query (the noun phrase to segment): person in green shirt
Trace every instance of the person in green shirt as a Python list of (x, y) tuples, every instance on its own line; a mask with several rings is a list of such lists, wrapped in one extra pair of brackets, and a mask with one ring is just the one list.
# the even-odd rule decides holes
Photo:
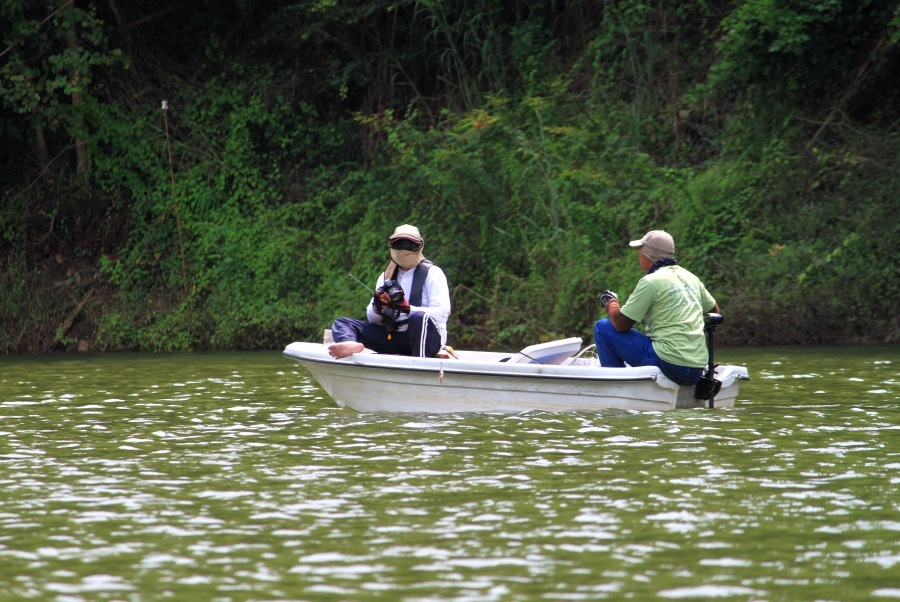
[[(708, 354), (704, 331), (704, 312), (718, 311), (718, 305), (701, 281), (691, 272), (677, 264), (673, 237), (663, 230), (651, 230), (642, 239), (630, 241), (630, 246), (638, 248), (638, 257), (641, 266), (647, 273), (638, 283), (625, 304), (620, 306), (616, 293), (606, 290), (601, 295), (600, 302), (608, 317), (600, 320), (594, 325), (594, 337), (601, 366), (607, 367), (642, 366), (650, 365), (659, 367), (665, 376), (680, 385), (694, 385), (699, 381), (708, 362)], [(645, 334), (632, 327), (638, 322), (645, 322)]]

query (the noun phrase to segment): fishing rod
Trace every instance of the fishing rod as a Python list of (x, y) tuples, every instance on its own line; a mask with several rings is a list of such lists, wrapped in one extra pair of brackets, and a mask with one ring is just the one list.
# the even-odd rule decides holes
[[(538, 364), (543, 364), (543, 363), (520, 350), (516, 350), (485, 334), (472, 327), (466, 325), (451, 317), (449, 319), (458, 325), (492, 342), (501, 347), (514, 353), (520, 354)], [(374, 296), (374, 291), (359, 279), (352, 274), (348, 272), (348, 275)]]

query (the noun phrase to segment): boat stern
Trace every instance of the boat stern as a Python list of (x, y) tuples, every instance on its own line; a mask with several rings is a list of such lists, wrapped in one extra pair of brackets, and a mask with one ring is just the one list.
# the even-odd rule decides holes
[[(739, 391), (739, 383), (743, 380), (749, 380), (749, 374), (747, 368), (743, 366), (725, 365), (716, 368), (716, 379), (722, 383), (721, 389), (714, 398), (714, 407), (721, 408), (733, 408)], [(683, 408), (699, 408), (708, 406), (708, 399), (695, 399), (695, 386), (682, 386), (675, 385), (679, 389), (675, 407), (678, 409)], [(660, 378), (674, 384), (660, 374)]]

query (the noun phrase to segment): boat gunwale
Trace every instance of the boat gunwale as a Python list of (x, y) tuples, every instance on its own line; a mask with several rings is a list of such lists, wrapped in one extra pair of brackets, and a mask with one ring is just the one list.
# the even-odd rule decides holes
[[(306, 361), (329, 366), (343, 366), (350, 367), (437, 374), (441, 371), (446, 375), (453, 375), (548, 380), (566, 380), (584, 382), (639, 382), (658, 381), (659, 373), (655, 374), (612, 376), (602, 376), (551, 374), (544, 373), (538, 374), (528, 373), (489, 371), (482, 371), (439, 366), (435, 367), (408, 365), (393, 365), (362, 362), (345, 363), (339, 360), (293, 355), (285, 351), (282, 355), (296, 361)], [(556, 368), (561, 367), (554, 365), (550, 367)]]

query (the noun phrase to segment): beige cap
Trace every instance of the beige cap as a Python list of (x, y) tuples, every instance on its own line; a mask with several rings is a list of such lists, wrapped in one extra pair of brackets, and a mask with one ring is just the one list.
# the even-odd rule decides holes
[(405, 223), (404, 225), (398, 226), (389, 238), (389, 242), (400, 239), (407, 239), (420, 244), (424, 242), (422, 236), (421, 236), (417, 227)]
[(653, 230), (646, 233), (642, 239), (632, 241), (628, 244), (632, 247), (645, 247), (643, 251), (646, 256), (654, 261), (663, 258), (674, 258), (675, 248), (674, 241), (671, 235), (662, 230)]

